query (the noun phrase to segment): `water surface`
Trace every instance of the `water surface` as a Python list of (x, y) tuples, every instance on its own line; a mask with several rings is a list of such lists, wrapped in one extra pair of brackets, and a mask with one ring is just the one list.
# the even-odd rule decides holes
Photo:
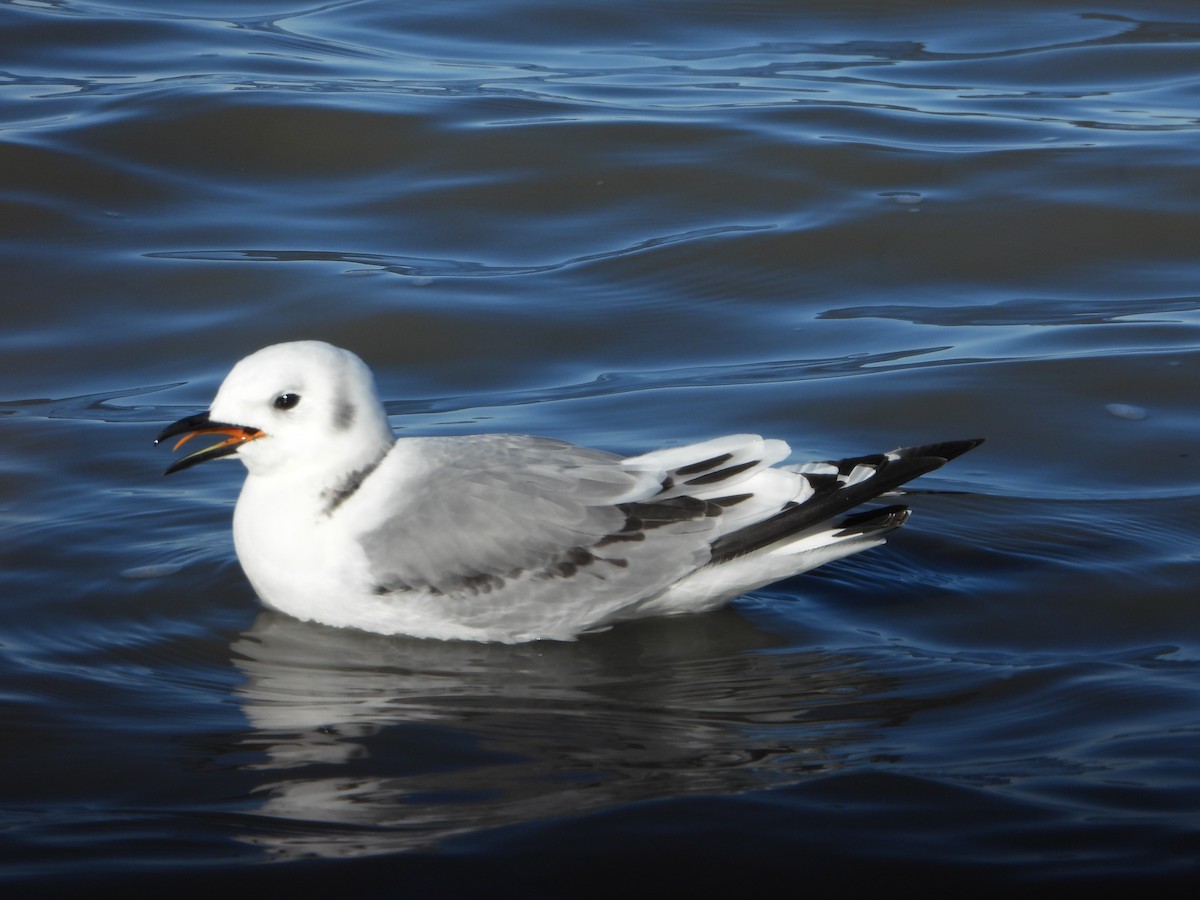
[[(0, 882), (44, 891), (159, 890), (185, 874), (199, 886), (297, 892), (354, 882), (362, 893), (497, 891), (550, 896), (627, 886), (632, 871), (690, 888), (752, 889), (779, 875), (877, 888), (901, 878), (1041, 886), (1187, 883), (1200, 870), (1200, 666), (1198, 470), (1200, 20), (1193, 3), (750, 2), (548, 3), (42, 2), (0, 2), (0, 435), (0, 720), (6, 736), (0, 804)], [(988, 444), (923, 481), (910, 524), (885, 547), (761, 590), (711, 615), (634, 623), (576, 641), (509, 647), (414, 641), (322, 628), (263, 611), (238, 570), (228, 531), (241, 469), (223, 464), (160, 479), (167, 455), (150, 442), (163, 423), (204, 408), (232, 362), (263, 345), (302, 337), (328, 340), (359, 352), (375, 370), (398, 433), (534, 432), (629, 453), (745, 430), (785, 438), (801, 458), (828, 458), (925, 441), (986, 436)]]

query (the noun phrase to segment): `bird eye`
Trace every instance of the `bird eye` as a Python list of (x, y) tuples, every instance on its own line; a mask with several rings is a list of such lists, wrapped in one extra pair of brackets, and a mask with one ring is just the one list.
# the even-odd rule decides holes
[(274, 408), (281, 410), (288, 410), (294, 408), (299, 402), (301, 398), (299, 394), (291, 393), (283, 393), (275, 398), (273, 402)]

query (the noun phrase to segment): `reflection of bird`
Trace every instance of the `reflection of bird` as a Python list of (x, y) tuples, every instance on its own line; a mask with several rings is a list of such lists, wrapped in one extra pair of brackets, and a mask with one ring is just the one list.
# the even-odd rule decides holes
[(741, 593), (880, 543), (907, 518), (908, 510), (898, 505), (836, 518), (975, 447), (979, 440), (944, 443), (831, 462), (777, 467), (790, 451), (783, 441), (742, 434), (628, 458), (544, 438), (502, 434), (394, 439), (368, 367), (354, 354), (318, 341), (269, 346), (241, 360), (226, 377), (208, 413), (185, 418), (165, 428), (158, 439), (182, 436), (176, 447), (198, 434), (219, 433), (226, 439), (177, 461), (167, 472), (235, 453), (250, 470), (233, 516), (235, 544), (243, 569), (265, 603), (299, 618), (384, 633), (511, 642), (544, 638), (567, 639), (622, 619), (713, 609)]
[(644, 620), (575, 643), (489, 644), (387, 637), (350, 629), (317, 628), (268, 610), (233, 642), (230, 656), (241, 677), (232, 692), (247, 722), (228, 761), (239, 766), (254, 785), (247, 793), (257, 808), (240, 839), (264, 848), (276, 859), (356, 857), (434, 847), (458, 836), (516, 824), (535, 827), (650, 800), (696, 796), (716, 798), (798, 783), (838, 771), (861, 755), (863, 740), (914, 707), (891, 675), (875, 672), (859, 654), (794, 648), (747, 617), (723, 609), (710, 615)]

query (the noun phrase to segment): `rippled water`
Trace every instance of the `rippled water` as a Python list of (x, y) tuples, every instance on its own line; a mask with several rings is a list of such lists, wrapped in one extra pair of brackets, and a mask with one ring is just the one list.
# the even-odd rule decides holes
[[(94, 2), (0, 1), (0, 436), (0, 724), (5, 735), (0, 800), (0, 883), (50, 891), (194, 884), (285, 891), (352, 884), (359, 893), (501, 891), (548, 897), (668, 879), (673, 888), (755, 889), (767, 876), (880, 888), (896, 876), (1033, 885), (1159, 884), (1200, 875), (1200, 652), (1198, 506), (1200, 15), (1192, 2), (1120, 2), (1097, 8), (1057, 2), (521, 2)], [(924, 481), (911, 523), (885, 547), (758, 592), (715, 614), (635, 623), (574, 642), (505, 647), (391, 639), (299, 623), (261, 610), (238, 570), (228, 532), (241, 471), (216, 465), (165, 479), (151, 438), (163, 423), (203, 408), (233, 360), (268, 343), (312, 336), (353, 348), (374, 367), (399, 432), (535, 431), (626, 453), (743, 430), (783, 437), (806, 459), (985, 434), (988, 444)]]

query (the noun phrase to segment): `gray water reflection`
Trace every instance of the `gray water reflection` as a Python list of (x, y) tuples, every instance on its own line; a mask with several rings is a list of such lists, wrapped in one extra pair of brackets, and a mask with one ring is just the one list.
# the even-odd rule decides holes
[(823, 652), (769, 652), (775, 641), (730, 611), (616, 630), (571, 644), (547, 643), (513, 646), (406, 640), (321, 628), (265, 612), (232, 648), (245, 680), (237, 696), (251, 728), (240, 749), (257, 751), (248, 766), (262, 772), (260, 816), (287, 821), (287, 827), (257, 829), (243, 838), (284, 858), (353, 856), (429, 847), (454, 835), (518, 823), (542, 821), (647, 799), (700, 793), (727, 794), (784, 784), (836, 770), (847, 748), (905, 712), (878, 700), (891, 679), (870, 673), (848, 656)]

